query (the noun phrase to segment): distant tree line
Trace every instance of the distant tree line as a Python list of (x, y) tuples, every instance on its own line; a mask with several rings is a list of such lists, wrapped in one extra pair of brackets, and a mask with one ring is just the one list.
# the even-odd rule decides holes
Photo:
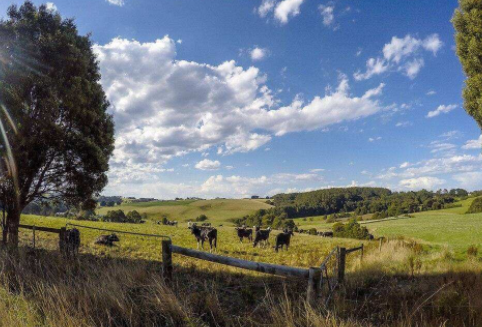
[(454, 206), (454, 201), (467, 198), (468, 192), (462, 189), (440, 190), (434, 192), (423, 190), (416, 192), (393, 192), (385, 188), (356, 187), (348, 188), (334, 188), (302, 193), (281, 194), (275, 195), (272, 199), (274, 207), (269, 209), (262, 209), (235, 221), (237, 225), (258, 226), (270, 226), (274, 228), (295, 228), (295, 224), (292, 219), (295, 218), (315, 216), (324, 216), (327, 222), (334, 222), (339, 218), (346, 218), (352, 216), (360, 216), (371, 214), (371, 219), (381, 219), (389, 217), (429, 210), (435, 210)]
[(381, 218), (429, 210), (441, 209), (457, 200), (468, 196), (468, 192), (462, 189), (442, 190), (435, 192), (424, 190), (416, 192), (393, 192), (388, 189), (382, 188), (358, 187), (352, 187), (348, 188), (339, 188), (327, 189), (303, 193), (282, 194), (276, 195), (272, 198), (275, 205), (274, 211), (276, 215), (284, 213), (290, 218), (337, 214), (353, 212), (357, 215), (374, 214), (378, 214)]

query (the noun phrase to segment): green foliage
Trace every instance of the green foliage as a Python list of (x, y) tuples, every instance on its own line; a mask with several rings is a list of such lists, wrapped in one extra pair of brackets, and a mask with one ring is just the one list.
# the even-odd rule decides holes
[(115, 210), (109, 211), (106, 215), (101, 218), (101, 221), (106, 222), (128, 223), (141, 223), (142, 221), (142, 217), (140, 213), (134, 210), (135, 211), (129, 211), (126, 216), (123, 210), (118, 209), (120, 210)]
[(335, 237), (351, 238), (358, 239), (369, 239), (369, 233), (366, 227), (360, 225), (355, 219), (351, 219), (347, 224), (340, 223), (340, 222), (333, 225), (333, 232)]
[[(109, 105), (101, 85), (99, 67), (89, 36), (80, 36), (72, 19), (64, 19), (56, 12), (49, 10), (43, 5), (38, 8), (28, 1), (19, 7), (11, 6), (8, 10), (8, 18), (0, 21), (0, 99), (12, 118), (12, 124), (4, 124), (13, 155), (16, 162), (18, 183), (21, 187), (18, 200), (8, 195), (13, 193), (11, 178), (2, 178), (1, 196), (8, 201), (8, 219), (14, 227), (21, 211), (30, 202), (53, 197), (62, 199), (69, 205), (78, 205), (97, 195), (107, 183), (108, 162), (114, 148), (114, 128), (112, 118), (107, 112)], [(13, 244), (15, 238), (16, 230), (12, 230)]]
[(317, 235), (317, 231), (316, 228), (311, 228), (310, 230), (309, 228), (308, 234), (311, 235)]
[(126, 216), (126, 222), (131, 223), (141, 223), (142, 221), (142, 217), (140, 213), (134, 210), (135, 211), (130, 211)]
[(196, 222), (200, 222), (207, 221), (208, 219), (208, 217), (204, 214), (202, 214), (197, 217), (195, 219)]
[(456, 31), (455, 37), (457, 54), (461, 62), (464, 71), (467, 77), (463, 91), (464, 107), (468, 114), (474, 118), (482, 129), (482, 36), (482, 2), (477, 0), (459, 0), (459, 8), (455, 11), (452, 22)]
[(276, 207), (271, 210), (276, 214), (285, 213), (291, 218), (311, 216), (319, 215), (328, 217), (333, 215), (333, 219), (328, 218), (328, 222), (332, 222), (338, 218), (348, 218), (354, 216), (361, 216), (370, 213), (378, 213), (378, 219), (422, 211), (442, 208), (447, 204), (454, 202), (456, 196), (462, 196), (468, 192), (462, 189), (447, 190), (432, 192), (424, 190), (416, 192), (392, 192), (388, 189), (380, 188), (358, 187), (353, 187), (349, 188), (338, 188), (326, 189), (304, 193), (280, 194), (273, 197)]
[(482, 197), (477, 197), (479, 198), (474, 199), (472, 203), (467, 212), (469, 214), (475, 213), (479, 213), (482, 212)]

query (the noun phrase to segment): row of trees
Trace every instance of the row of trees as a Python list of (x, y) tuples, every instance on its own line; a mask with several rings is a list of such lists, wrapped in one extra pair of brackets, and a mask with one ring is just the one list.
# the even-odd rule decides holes
[(445, 190), (441, 190), (434, 192), (423, 190), (416, 192), (392, 192), (388, 189), (380, 188), (356, 187), (340, 188), (327, 189), (303, 193), (280, 194), (273, 197), (275, 208), (271, 209), (273, 215), (278, 216), (284, 213), (289, 218), (305, 217), (309, 216), (341, 214), (349, 212), (353, 212), (357, 215), (374, 214), (378, 214), (381, 218), (385, 217), (394, 216), (428, 210), (441, 209), (459, 199), (467, 196), (468, 192), (462, 189)]
[(285, 229), (285, 228), (294, 230), (296, 227), (296, 225), (292, 219), (289, 219), (288, 215), (284, 212), (280, 212), (275, 209), (261, 209), (251, 214), (243, 217), (243, 218), (235, 220), (236, 225), (239, 226), (245, 225), (248, 226), (259, 226)]

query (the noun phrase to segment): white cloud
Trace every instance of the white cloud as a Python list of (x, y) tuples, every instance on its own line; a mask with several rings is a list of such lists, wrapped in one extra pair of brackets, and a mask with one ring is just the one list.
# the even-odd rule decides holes
[(406, 75), (407, 76), (411, 79), (413, 79), (417, 76), (421, 69), (424, 65), (424, 61), (422, 58), (418, 58), (406, 63), (402, 70), (404, 70)]
[(433, 34), (424, 39), (415, 38), (408, 34), (404, 38), (392, 37), (391, 42), (384, 45), (383, 50), (383, 57), (371, 58), (367, 60), (365, 73), (358, 71), (353, 75), (356, 80), (365, 80), (388, 71), (396, 70), (402, 72), (412, 80), (416, 77), (425, 63), (422, 57), (422, 50), (429, 51), (435, 56), (442, 46), (442, 42), (437, 34)]
[(463, 149), (467, 150), (471, 150), (475, 149), (480, 150), (482, 149), (482, 134), (478, 139), (472, 140), (468, 140), (465, 145), (462, 146)]
[(444, 184), (445, 180), (435, 177), (422, 176), (422, 177), (407, 179), (401, 180), (399, 184), (402, 187), (411, 190), (418, 190), (423, 189), (432, 190)]
[(221, 167), (221, 163), (218, 161), (217, 160), (213, 161), (208, 159), (204, 159), (196, 164), (195, 167), (196, 169), (203, 170), (217, 170)]
[(402, 122), (398, 122), (396, 125), (396, 127), (408, 127), (413, 125), (413, 123), (409, 121), (400, 121)]
[(264, 59), (269, 55), (269, 51), (268, 50), (263, 48), (256, 47), (251, 50), (250, 49), (250, 54), (251, 60), (256, 61), (260, 61)]
[(388, 63), (384, 60), (380, 58), (374, 59), (376, 58), (371, 58), (367, 60), (366, 65), (366, 72), (362, 73), (359, 71), (354, 74), (354, 78), (359, 81), (361, 80), (365, 80), (371, 78), (372, 76), (381, 74), (389, 69), (389, 67)]
[(409, 167), (411, 165), (410, 162), (405, 162), (401, 164), (400, 167), (401, 169)]
[(298, 15), (299, 15), (300, 11), (300, 7), (304, 0), (284, 0), (279, 3), (276, 6), (274, 13), (275, 18), (282, 24), (286, 24), (289, 20), (289, 19)]
[(321, 168), (317, 168), (315, 169), (311, 169), (310, 172), (312, 173), (316, 173), (325, 171), (326, 170)]
[(383, 138), (379, 136), (377, 137), (372, 137), (374, 138), (370, 137), (368, 140), (369, 142), (373, 142), (378, 141), (382, 139)]
[(52, 2), (47, 2), (45, 5), (47, 10), (52, 11), (57, 11), (58, 9), (56, 5)]
[(267, 16), (268, 14), (274, 10), (274, 5), (275, 7), (276, 1), (274, 0), (263, 0), (260, 6), (258, 7), (257, 12), (259, 16), (263, 18)]
[(466, 189), (473, 190), (479, 190), (481, 189), (482, 181), (482, 174), (481, 170), (476, 172), (469, 172), (453, 175), (453, 179), (459, 182), (459, 187)]
[(124, 6), (125, 2), (124, 0), (105, 0), (108, 2), (113, 5), (120, 6)]
[(425, 39), (422, 44), (423, 48), (428, 51), (431, 51), (435, 56), (442, 47), (444, 43), (442, 42), (437, 34), (433, 34)]
[(101, 83), (111, 104), (110, 112), (114, 117), (116, 128), (116, 146), (110, 166), (128, 169), (134, 165), (162, 165), (173, 157), (185, 155), (192, 152), (208, 153), (208, 149), (215, 148), (220, 155), (228, 155), (233, 153), (253, 151), (268, 143), (274, 135), (283, 135), (290, 132), (307, 131), (325, 128), (331, 125), (367, 117), (381, 111), (382, 107), (378, 100), (383, 88), (383, 83), (359, 96), (351, 94), (346, 76), (341, 76), (336, 90), (314, 98), (306, 103), (299, 97), (295, 97), (291, 103), (280, 107), (273, 93), (266, 85), (266, 76), (255, 67), (244, 68), (236, 65), (235, 61), (227, 61), (216, 66), (176, 59), (176, 42), (167, 36), (154, 42), (142, 43), (134, 40), (114, 39), (108, 44), (94, 46), (100, 65), (102, 77)]
[(426, 95), (431, 96), (435, 95), (436, 93), (436, 91), (432, 90), (431, 90), (427, 92)]
[(319, 7), (318, 8), (323, 19), (323, 24), (328, 27), (328, 26), (332, 26), (334, 22), (334, 5), (319, 5)]
[(457, 108), (458, 106), (454, 104), (450, 105), (442, 105), (438, 106), (436, 110), (430, 111), (426, 116), (426, 118), (432, 118), (437, 116), (443, 113), (445, 114)]

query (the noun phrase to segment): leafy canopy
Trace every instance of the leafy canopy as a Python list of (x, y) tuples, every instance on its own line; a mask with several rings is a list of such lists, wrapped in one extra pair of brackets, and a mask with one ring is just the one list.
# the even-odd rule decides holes
[[(114, 138), (114, 128), (112, 118), (107, 112), (109, 105), (101, 86), (99, 69), (89, 36), (80, 36), (73, 19), (64, 19), (56, 12), (47, 9), (44, 5), (37, 7), (27, 0), (21, 7), (11, 6), (8, 11), (8, 19), (0, 21), (0, 105), (4, 106), (11, 117), (12, 124), (4, 124), (17, 169), (18, 187), (18, 202), (7, 199), (12, 192), (7, 183), (1, 185), (0, 192), (8, 211), (21, 211), (29, 202), (60, 199), (71, 205), (85, 203), (95, 207), (95, 202), (86, 201), (99, 194), (107, 183), (108, 162), (113, 150)], [(9, 117), (4, 114), (2, 121)]]
[(457, 54), (460, 60), (467, 78), (465, 82), (465, 87), (463, 93), (465, 111), (475, 119), (482, 129), (482, 1), (478, 0), (459, 0), (459, 7), (456, 11), (452, 20), (456, 33), (456, 44)]

